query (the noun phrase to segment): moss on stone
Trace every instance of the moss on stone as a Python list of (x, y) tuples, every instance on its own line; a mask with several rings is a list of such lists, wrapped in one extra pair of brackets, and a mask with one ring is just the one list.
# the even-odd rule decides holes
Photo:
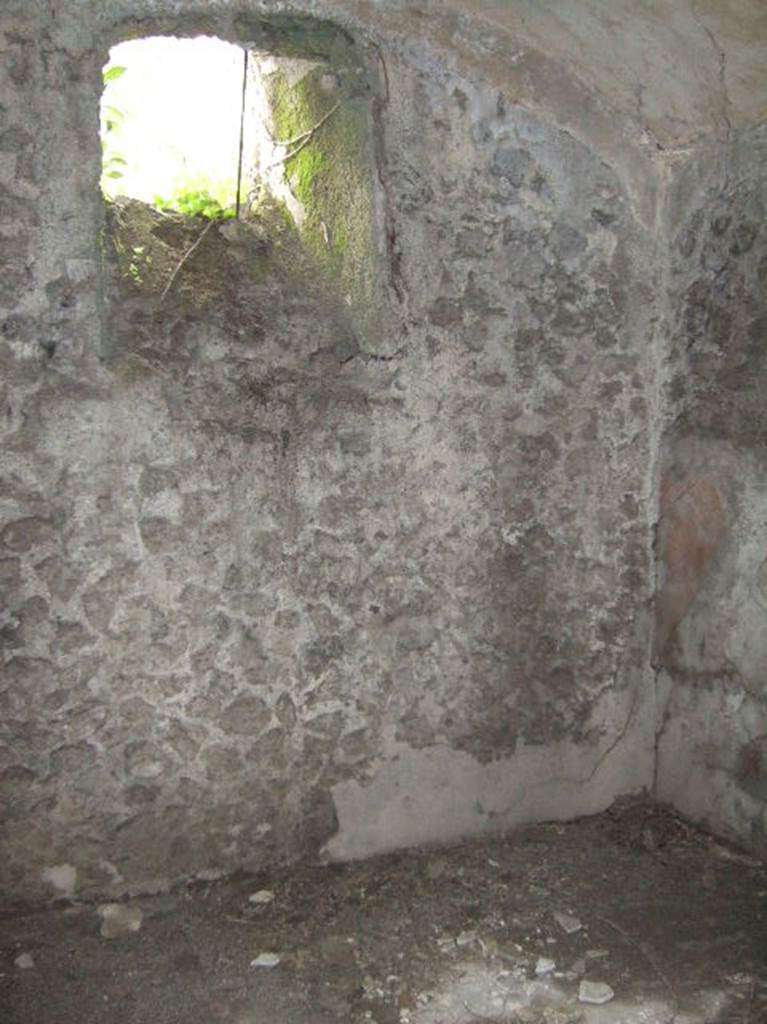
[(309, 145), (293, 159), (288, 173), (294, 193), (301, 203), (307, 208), (311, 207), (314, 196), (314, 185), (319, 176), (327, 166), (327, 162), (319, 148)]
[(380, 307), (377, 279), (377, 255), (373, 193), (372, 164), (373, 159), (368, 99), (354, 91), (345, 92), (343, 86), (329, 93), (323, 86), (323, 77), (329, 73), (327, 65), (319, 64), (293, 84), (281, 69), (268, 77), (268, 87), (276, 137), (283, 142), (297, 138), (317, 125), (338, 102), (338, 107), (296, 154), (286, 160), (285, 175), (293, 193), (304, 209), (302, 237), (331, 284), (336, 287), (352, 315), (360, 336), (371, 338), (376, 329)]
[(338, 224), (331, 240), (331, 249), (335, 260), (340, 262), (344, 259), (348, 251), (348, 240), (345, 225)]

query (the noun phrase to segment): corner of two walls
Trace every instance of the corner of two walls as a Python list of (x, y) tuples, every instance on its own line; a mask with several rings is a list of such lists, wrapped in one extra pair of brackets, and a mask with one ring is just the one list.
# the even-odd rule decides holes
[(657, 542), (659, 580), (656, 607), (655, 662), (666, 704), (658, 742), (656, 795), (689, 816), (763, 854), (767, 851), (767, 410), (764, 393), (767, 376), (767, 233), (765, 229), (767, 132), (763, 126), (733, 134), (724, 141), (703, 143), (677, 172), (670, 185), (666, 214), (669, 245), (669, 340), (666, 403), (669, 418), (662, 449)]

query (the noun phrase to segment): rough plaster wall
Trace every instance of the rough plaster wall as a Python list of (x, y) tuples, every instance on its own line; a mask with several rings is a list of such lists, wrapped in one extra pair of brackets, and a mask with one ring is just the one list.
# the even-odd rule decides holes
[[(379, 37), (388, 82), (379, 159), (402, 295), (391, 316), (401, 324), (400, 346), (386, 359), (365, 357), (321, 294), (279, 269), (255, 274), (232, 254), (233, 289), (204, 309), (138, 302), (100, 276), (97, 111), (100, 69), (107, 46), (123, 31), (156, 31), (152, 17), (113, 28), (128, 2), (93, 11), (99, 41), (21, 12), (3, 21), (0, 241), (7, 264), (2, 300), (2, 570), (5, 594), (0, 777), (4, 802), (0, 886), (16, 896), (149, 889), (181, 877), (250, 868), (320, 850), (337, 857), (593, 810), (651, 781), (654, 702), (648, 671), (649, 531), (655, 244), (645, 222), (655, 185), (613, 163), (600, 150), (433, 49)], [(232, 39), (232, 22), (209, 16), (204, 28)], [(169, 19), (179, 32), (203, 23)]]
[[(629, 203), (614, 173), (567, 133), (550, 129), (516, 108), (506, 109), (504, 97), (428, 68), (410, 80), (396, 64), (391, 70), (393, 118), (410, 128), (390, 149), (390, 166), (402, 217), (400, 243), (405, 280), (420, 283), (414, 300), (425, 305), (432, 380), (439, 385), (439, 423), (431, 451), (447, 436), (469, 455), (455, 489), (469, 498), (462, 534), (472, 540), (459, 558), (457, 595), (467, 627), (468, 666), (455, 699), (466, 715), (447, 721), (435, 738), (475, 755), (505, 758), (482, 772), (437, 751), (410, 753), (393, 742), (373, 786), (347, 781), (336, 788), (342, 832), (328, 847), (333, 855), (368, 852), (405, 828), (410, 841), (438, 835), (449, 817), (457, 832), (506, 823), (540, 812), (555, 816), (580, 803), (578, 792), (599, 804), (599, 790), (616, 785), (609, 764), (584, 754), (602, 720), (639, 726), (613, 763), (645, 780), (648, 692), (642, 689), (644, 589), (647, 584), (642, 460), (648, 459), (647, 393), (652, 377), (649, 356), (651, 295), (641, 270), (649, 242), (632, 221)], [(621, 734), (608, 728), (600, 748), (603, 755)], [(418, 722), (415, 718), (393, 738), (410, 740)], [(425, 113), (424, 124), (413, 124), (412, 110)], [(462, 379), (460, 388), (444, 388), (443, 381)], [(422, 774), (440, 785), (417, 786)], [(424, 262), (424, 252), (445, 254)]]
[(767, 348), (767, 237), (765, 227), (767, 134), (763, 128), (739, 133), (723, 143), (704, 148), (679, 171), (671, 192), (668, 212), (672, 250), (670, 284), (673, 321), (669, 408), (677, 414), (664, 444), (658, 545), (660, 564), (656, 658), (668, 700), (659, 746), (658, 794), (691, 815), (763, 852), (767, 849), (767, 483), (765, 383)]

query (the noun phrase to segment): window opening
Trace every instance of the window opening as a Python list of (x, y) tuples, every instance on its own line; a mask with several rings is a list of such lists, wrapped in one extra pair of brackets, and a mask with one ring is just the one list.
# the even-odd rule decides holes
[[(388, 276), (382, 239), (394, 237), (384, 222), (387, 208), (379, 189), (383, 180), (375, 162), (381, 146), (381, 126), (374, 123), (374, 99), (380, 86), (376, 71), (350, 36), (326, 22), (277, 16), (237, 21), (238, 46), (212, 37), (151, 36), (115, 44), (104, 69), (101, 106), (102, 192), (107, 201), (106, 235), (120, 284), (156, 296), (161, 304), (171, 293), (199, 303), (224, 294), (211, 273), (233, 246), (262, 238), (262, 258), (242, 260), (251, 275), (269, 273), (267, 250), (277, 253), (283, 232), (292, 232), (301, 263), (340, 310), (357, 344), (378, 349)], [(220, 223), (237, 217), (237, 225)]]
[(240, 47), (212, 38), (181, 39), (169, 37), (152, 37), (121, 43), (112, 48), (104, 74), (104, 89), (101, 102), (102, 192), (107, 199), (126, 196), (166, 210), (221, 219), (235, 215), (239, 205), (238, 183), (247, 182), (250, 168), (242, 169), (243, 139), (243, 84), (247, 53)]

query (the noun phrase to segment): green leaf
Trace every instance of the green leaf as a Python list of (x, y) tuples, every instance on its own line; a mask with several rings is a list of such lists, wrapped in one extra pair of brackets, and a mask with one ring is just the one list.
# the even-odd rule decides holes
[(105, 104), (103, 108), (104, 112), (110, 117), (110, 119), (118, 123), (123, 123), (126, 118), (125, 112), (111, 104)]
[(170, 199), (155, 195), (154, 204), (158, 209), (166, 211), (175, 211), (187, 217), (201, 217), (211, 220), (221, 220), (230, 219), (235, 216), (234, 208), (228, 205), (225, 207), (216, 195), (211, 194), (211, 188), (219, 189), (200, 179), (200, 184), (183, 182), (176, 186)]
[(103, 71), (103, 83), (105, 85), (122, 77), (125, 73), (127, 69), (122, 66), (114, 66)]

